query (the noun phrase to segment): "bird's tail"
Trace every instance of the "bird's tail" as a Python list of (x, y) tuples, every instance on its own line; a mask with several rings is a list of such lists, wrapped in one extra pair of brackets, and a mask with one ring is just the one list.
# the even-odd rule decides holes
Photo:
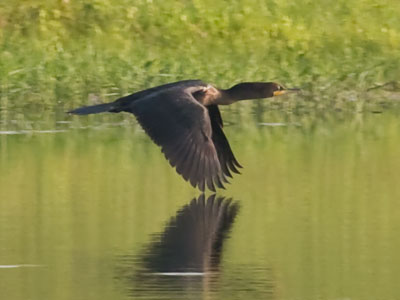
[(71, 114), (82, 115), (93, 114), (105, 112), (112, 112), (115, 108), (115, 104), (113, 103), (103, 103), (105, 104), (101, 104), (90, 106), (81, 107), (67, 112)]

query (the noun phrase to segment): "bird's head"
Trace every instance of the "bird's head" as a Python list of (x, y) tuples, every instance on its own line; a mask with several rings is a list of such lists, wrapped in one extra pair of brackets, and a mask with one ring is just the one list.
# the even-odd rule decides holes
[(281, 85), (277, 83), (271, 82), (267, 82), (265, 83), (257, 83), (255, 84), (259, 85), (260, 92), (263, 96), (263, 98), (267, 98), (272, 97), (283, 95), (292, 92), (296, 92), (301, 90), (297, 88), (286, 88)]
[(287, 90), (282, 86), (276, 83), (271, 83), (270, 87), (270, 91), (272, 91), (272, 94), (271, 98), (273, 96), (277, 96), (282, 95), (287, 93)]
[(230, 90), (231, 95), (235, 98), (239, 100), (268, 98), (285, 94), (289, 92), (299, 91), (299, 89), (288, 89), (277, 83), (271, 82), (243, 82), (245, 83), (240, 83), (232, 87)]

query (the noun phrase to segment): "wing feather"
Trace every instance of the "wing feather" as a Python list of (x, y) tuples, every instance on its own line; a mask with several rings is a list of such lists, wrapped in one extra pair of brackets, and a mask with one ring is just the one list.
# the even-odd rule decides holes
[[(241, 168), (241, 166), (236, 159), (234, 155), (227, 139), (222, 129), (223, 125), (221, 115), (217, 105), (207, 106), (209, 114), (213, 133), (212, 134), (212, 140), (214, 144), (217, 151), (218, 157), (223, 174), (229, 177), (232, 177), (231, 171), (240, 174), (239, 170), (236, 168)], [(222, 180), (226, 179), (224, 175)]]
[[(191, 86), (183, 89), (180, 87), (169, 87), (168, 90), (155, 92), (146, 97), (137, 100), (129, 107), (129, 111), (133, 113), (145, 131), (155, 143), (161, 147), (164, 154), (169, 162), (184, 179), (190, 182), (193, 186), (197, 186), (203, 191), (206, 184), (210, 190), (215, 191), (215, 187), (214, 182), (219, 188), (222, 184), (220, 178), (222, 171), (218, 154), (212, 137), (213, 131), (208, 110), (202, 105), (192, 96), (192, 92), (195, 91), (195, 87)], [(197, 89), (204, 88), (200, 85)]]

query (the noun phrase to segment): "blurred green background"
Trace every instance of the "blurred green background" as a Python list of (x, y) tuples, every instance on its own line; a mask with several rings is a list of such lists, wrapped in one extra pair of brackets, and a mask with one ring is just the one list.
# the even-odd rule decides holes
[[(369, 98), (363, 92), (374, 86), (394, 81), (395, 87), (400, 74), (400, 2), (395, 0), (379, 1), (375, 0), (303, 1), (246, 0), (222, 1), (206, 0), (178, 1), (144, 0), (130, 1), (126, 0), (84, 1), (58, 0), (43, 1), (37, 0), (2, 0), (0, 4), (0, 91), (2, 107), (19, 106), (32, 103), (50, 105), (54, 104), (72, 106), (90, 101), (91, 95), (100, 97), (105, 101), (130, 92), (162, 83), (191, 78), (199, 78), (225, 88), (239, 81), (277, 81), (288, 86), (301, 86), (313, 99), (325, 105), (332, 102), (345, 102)], [(334, 95), (336, 99), (328, 101)]]
[[(398, 280), (400, 276), (399, 229), (400, 110), (396, 105), (400, 100), (400, 0), (276, 1), (237, 0), (145, 1), (0, 0), (0, 294), (8, 300), (45, 299), (189, 299), (264, 299), (400, 299)], [(84, 117), (69, 117), (64, 111), (79, 105), (112, 100), (122, 95), (163, 83), (198, 77), (223, 89), (241, 81), (276, 81), (284, 85), (302, 87), (302, 93), (288, 97), (239, 103), (221, 109), (225, 125), (224, 130), (237, 157), (244, 169), (221, 194), (239, 201), (241, 209), (224, 249), (220, 278), (210, 293), (205, 282), (198, 290), (200, 297), (184, 289), (157, 292), (154, 286), (144, 287), (142, 295), (126, 295), (131, 283), (125, 284), (118, 272), (117, 257), (139, 254), (155, 233), (160, 232), (177, 211), (200, 193), (178, 176), (130, 114), (106, 114)]]

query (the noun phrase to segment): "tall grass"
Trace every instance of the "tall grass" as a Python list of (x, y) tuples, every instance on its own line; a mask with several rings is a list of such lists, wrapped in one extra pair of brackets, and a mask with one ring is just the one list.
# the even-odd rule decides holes
[(198, 0), (186, 1), (136, 0), (75, 1), (65, 0), (30, 0), (20, 1), (2, 0), (0, 6), (0, 94), (2, 107), (21, 106), (34, 103), (52, 106), (56, 104), (70, 106), (89, 102), (98, 96), (105, 100), (110, 100), (120, 95), (161, 83), (188, 78), (201, 78), (223, 88), (242, 80), (274, 80), (290, 86), (303, 86), (307, 94), (317, 101), (355, 100), (349, 94), (362, 92), (377, 84), (398, 80), (400, 73), (400, 3), (396, 0), (297, 1), (247, 0), (225, 1)]

